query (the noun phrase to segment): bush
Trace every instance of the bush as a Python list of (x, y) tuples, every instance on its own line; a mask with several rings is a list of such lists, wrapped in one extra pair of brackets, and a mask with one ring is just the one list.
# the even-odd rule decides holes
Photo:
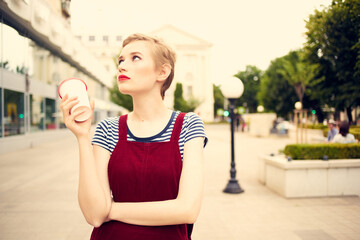
[(285, 147), (284, 154), (290, 157), (295, 160), (302, 159), (323, 159), (325, 155), (329, 159), (349, 159), (360, 158), (360, 143), (343, 144), (327, 143), (321, 144), (290, 144)]
[(360, 140), (360, 128), (351, 128), (350, 127), (349, 132), (354, 135), (355, 139), (356, 139)]
[(312, 129), (327, 129), (329, 128), (325, 125), (321, 124), (310, 124), (305, 126), (307, 127), (305, 128)]

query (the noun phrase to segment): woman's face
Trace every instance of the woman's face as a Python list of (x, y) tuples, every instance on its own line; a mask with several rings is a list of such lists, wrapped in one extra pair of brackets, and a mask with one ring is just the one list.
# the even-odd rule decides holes
[(130, 43), (124, 47), (119, 58), (118, 73), (118, 84), (120, 92), (124, 94), (128, 94), (132, 96), (140, 93), (144, 93), (149, 91), (153, 89), (157, 78), (157, 74), (155, 64), (151, 50), (150, 44), (145, 41), (135, 41)]

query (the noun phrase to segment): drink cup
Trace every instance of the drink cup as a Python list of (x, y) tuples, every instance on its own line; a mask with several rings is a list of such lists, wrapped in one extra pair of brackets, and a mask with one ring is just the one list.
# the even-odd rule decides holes
[(60, 99), (61, 98), (67, 94), (69, 98), (72, 97), (78, 97), (79, 103), (74, 106), (70, 111), (71, 114), (75, 114), (75, 115), (81, 112), (83, 112), (75, 118), (75, 121), (80, 122), (85, 121), (91, 117), (91, 110), (87, 92), (87, 87), (86, 83), (82, 80), (77, 78), (70, 78), (62, 81), (59, 86), (58, 91)]

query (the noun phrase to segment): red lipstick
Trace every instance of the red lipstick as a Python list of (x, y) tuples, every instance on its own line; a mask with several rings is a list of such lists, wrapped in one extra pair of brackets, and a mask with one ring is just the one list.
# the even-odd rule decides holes
[(119, 75), (118, 78), (119, 81), (123, 81), (131, 79), (127, 76), (125, 75)]

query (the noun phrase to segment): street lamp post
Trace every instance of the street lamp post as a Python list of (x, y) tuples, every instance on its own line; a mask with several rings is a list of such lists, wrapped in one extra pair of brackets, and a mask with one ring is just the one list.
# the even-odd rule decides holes
[(241, 96), (244, 90), (244, 86), (241, 80), (235, 77), (232, 77), (224, 82), (221, 87), (222, 94), (229, 100), (229, 105), (231, 124), (230, 123), (231, 131), (231, 160), (230, 179), (224, 191), (226, 193), (231, 193), (235, 194), (245, 192), (240, 186), (236, 178), (235, 160), (234, 143), (234, 116), (235, 100)]

